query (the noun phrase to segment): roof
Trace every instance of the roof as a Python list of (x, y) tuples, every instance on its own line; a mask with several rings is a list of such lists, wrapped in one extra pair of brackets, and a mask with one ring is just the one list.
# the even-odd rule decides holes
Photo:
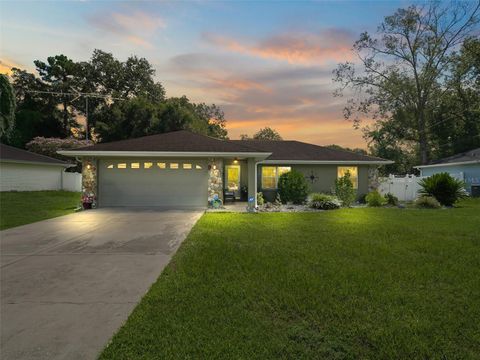
[(417, 168), (434, 167), (449, 166), (465, 164), (469, 164), (480, 163), (480, 147), (469, 151), (464, 152), (448, 157), (430, 162), (428, 165), (422, 165), (415, 167)]
[(224, 153), (228, 152), (235, 153), (250, 153), (256, 151), (249, 147), (231, 142), (211, 137), (193, 133), (185, 130), (171, 132), (165, 133), (118, 141), (103, 143), (99, 143), (91, 146), (75, 149), (75, 151), (83, 152), (88, 151), (137, 151), (160, 152), (219, 152)]
[(68, 151), (61, 151), (60, 154), (74, 156), (193, 156), (215, 155), (215, 154), (235, 156), (250, 155), (268, 162), (272, 161), (297, 162), (334, 162), (345, 163), (349, 162), (356, 163), (360, 162), (371, 163), (390, 163), (390, 161), (376, 157), (368, 156), (348, 151), (329, 148), (297, 141), (238, 140), (223, 140), (190, 132), (185, 130), (171, 132), (106, 143), (101, 143), (90, 146)]
[(231, 142), (250, 146), (260, 150), (273, 153), (265, 160), (271, 161), (275, 160), (284, 161), (333, 161), (346, 162), (350, 161), (355, 162), (384, 162), (388, 160), (376, 157), (364, 155), (346, 150), (334, 149), (317, 145), (296, 141), (291, 141), (287, 140), (283, 141), (259, 140), (232, 140)]
[(0, 143), (0, 161), (4, 162), (27, 163), (34, 163), (50, 165), (66, 166), (67, 167), (72, 164), (50, 157), (10, 146)]

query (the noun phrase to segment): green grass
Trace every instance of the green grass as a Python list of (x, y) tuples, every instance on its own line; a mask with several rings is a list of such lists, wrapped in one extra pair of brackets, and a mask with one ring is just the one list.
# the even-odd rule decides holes
[(73, 212), (75, 208), (80, 202), (80, 193), (63, 191), (34, 191), (30, 192), (0, 192), (0, 230), (22, 225), (68, 214)]
[(435, 359), (480, 359), (480, 201), (469, 200), (454, 209), (432, 210), (371, 208), (349, 209), (318, 213), (212, 214), (203, 215), (171, 262), (100, 356), (101, 359)]

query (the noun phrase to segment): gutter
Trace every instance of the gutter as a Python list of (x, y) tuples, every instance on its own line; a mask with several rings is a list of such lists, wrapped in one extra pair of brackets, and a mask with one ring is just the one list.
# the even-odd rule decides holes
[(426, 168), (441, 167), (450, 166), (465, 165), (476, 164), (480, 164), (480, 160), (470, 160), (472, 161), (467, 161), (451, 163), (443, 163), (427, 165), (422, 165), (416, 166), (413, 168), (419, 169)]
[(52, 163), (46, 162), (28, 161), (20, 160), (6, 159), (2, 159), (1, 158), (0, 163), (14, 163), (30, 165), (40, 165), (55, 166), (59, 166), (67, 168), (76, 166), (77, 165), (65, 163)]
[(364, 165), (380, 165), (393, 164), (394, 161), (387, 160), (361, 161), (355, 160), (357, 161), (352, 161), (340, 160), (336, 161), (332, 160), (265, 160), (258, 162), (261, 164), (289, 164), (293, 165), (298, 164), (319, 164), (319, 165), (323, 164), (328, 165), (326, 164), (334, 165), (341, 164)]
[(84, 156), (107, 157), (186, 157), (190, 158), (195, 157), (228, 157), (232, 158), (239, 157), (268, 157), (273, 153), (261, 152), (180, 152), (158, 151), (86, 151), (64, 150), (62, 151), (57, 151), (58, 154), (69, 156)]

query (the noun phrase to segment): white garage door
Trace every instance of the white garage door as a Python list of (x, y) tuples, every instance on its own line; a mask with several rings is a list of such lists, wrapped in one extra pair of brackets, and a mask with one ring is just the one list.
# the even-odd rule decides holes
[(98, 176), (99, 190), (99, 206), (156, 206), (172, 208), (197, 207), (203, 207), (207, 205), (208, 179), (207, 163), (203, 160), (138, 160), (100, 160)]

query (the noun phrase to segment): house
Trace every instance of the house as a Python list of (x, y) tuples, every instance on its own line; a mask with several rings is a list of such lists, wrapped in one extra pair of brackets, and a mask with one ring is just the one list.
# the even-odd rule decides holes
[(430, 176), (437, 173), (446, 172), (450, 174), (462, 174), (466, 185), (466, 190), (473, 196), (480, 197), (480, 148), (472, 150), (435, 161), (427, 165), (416, 166), (415, 168), (419, 169), (422, 176)]
[(51, 190), (59, 190), (63, 188), (63, 174), (64, 170), (72, 165), (68, 163), (46, 156), (2, 144), (0, 144), (0, 191), (28, 191)]
[(295, 169), (303, 173), (310, 184), (312, 191), (330, 191), (336, 178), (349, 171), (359, 194), (367, 193), (369, 189), (375, 186), (378, 166), (392, 162), (387, 160), (295, 141), (222, 140), (181, 130), (173, 132), (107, 143), (101, 143), (78, 149), (58, 152), (64, 155), (79, 157), (83, 160), (83, 188), (97, 198), (98, 206), (154, 206), (177, 207), (204, 207), (216, 195), (222, 199), (225, 190), (233, 192), (236, 198), (245, 200), (247, 196), (256, 199), (256, 193), (261, 190), (270, 201), (275, 198), (278, 179), (282, 173)]

